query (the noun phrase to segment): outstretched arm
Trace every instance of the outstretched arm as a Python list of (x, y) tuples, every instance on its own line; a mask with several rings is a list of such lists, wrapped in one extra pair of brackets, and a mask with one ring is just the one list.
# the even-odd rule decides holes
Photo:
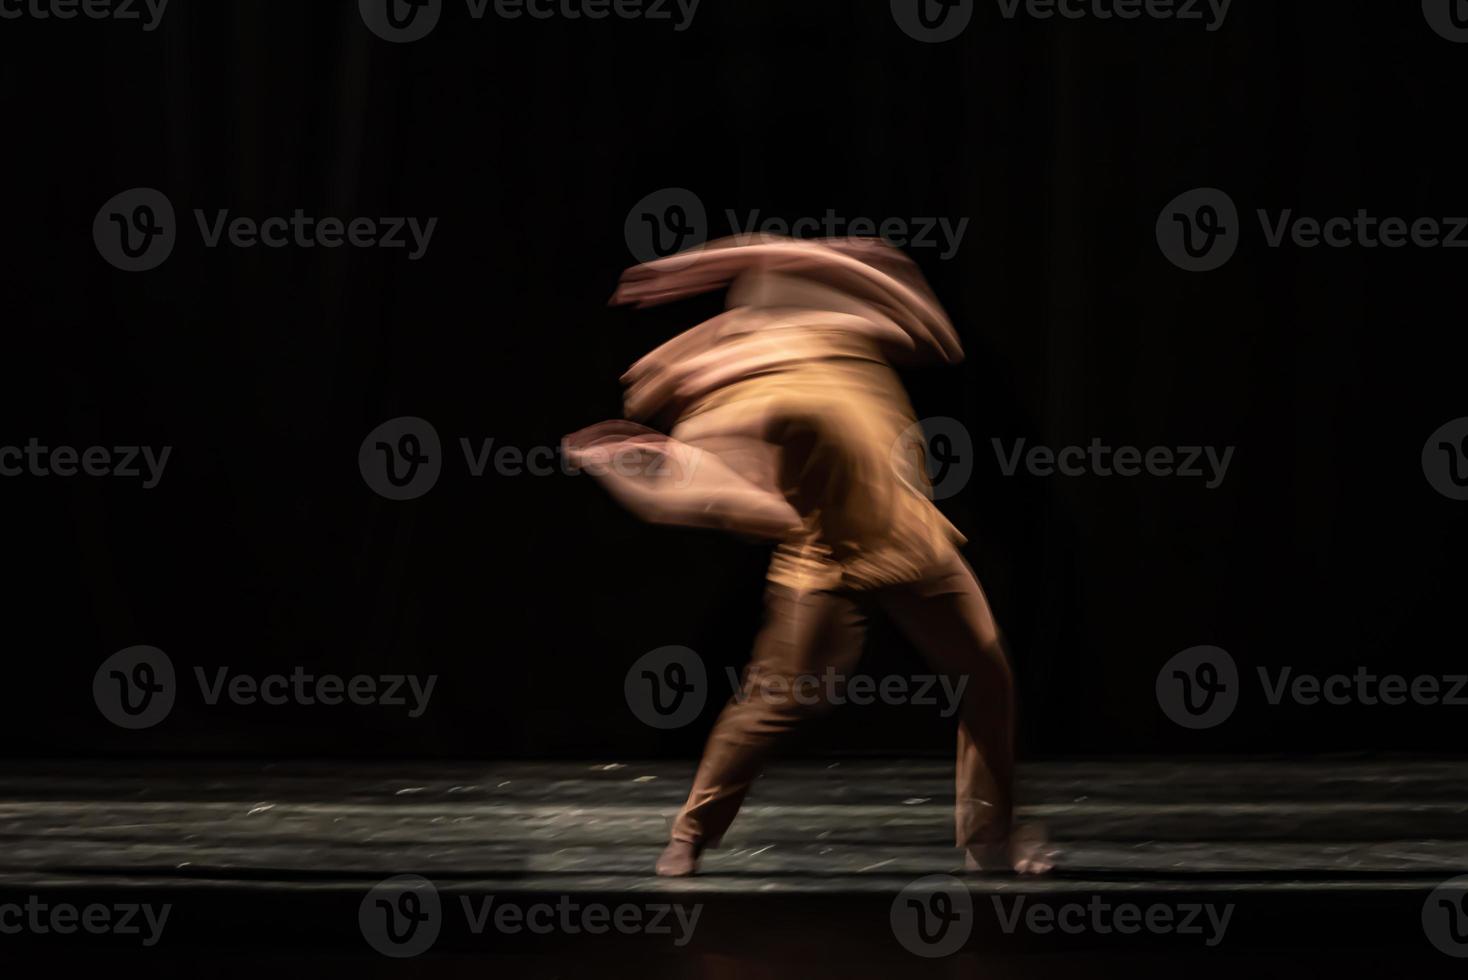
[(758, 452), (747, 446), (730, 453), (728, 444), (720, 447), (725, 453), (678, 440), (630, 422), (604, 422), (566, 437), (562, 445), (568, 461), (598, 479), (621, 504), (643, 519), (653, 523), (721, 529), (780, 541), (802, 528), (799, 515), (778, 492), (740, 473), (752, 474), (750, 457)]

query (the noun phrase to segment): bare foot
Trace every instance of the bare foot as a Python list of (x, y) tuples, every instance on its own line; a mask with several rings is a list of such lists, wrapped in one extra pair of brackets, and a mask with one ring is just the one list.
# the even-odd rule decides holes
[(672, 838), (656, 863), (656, 875), (664, 877), (681, 877), (690, 876), (697, 872), (702, 849), (700, 845)]
[(1042, 828), (1035, 825), (1022, 825), (1014, 828), (1008, 840), (989, 845), (974, 846), (965, 849), (964, 870), (970, 872), (994, 873), (1011, 871), (1020, 875), (1043, 875), (1053, 870), (1057, 851), (1051, 848)]

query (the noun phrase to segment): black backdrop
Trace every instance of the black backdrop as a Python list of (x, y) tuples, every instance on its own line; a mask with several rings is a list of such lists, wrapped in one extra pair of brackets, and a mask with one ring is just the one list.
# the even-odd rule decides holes
[[(636, 657), (668, 643), (695, 648), (716, 672), (742, 662), (757, 624), (764, 552), (735, 539), (638, 525), (585, 477), (471, 477), (456, 452), (460, 437), (531, 449), (619, 411), (618, 373), (636, 356), (711, 305), (630, 315), (604, 303), (630, 252), (623, 228), (632, 205), (659, 188), (688, 187), (707, 205), (715, 232), (728, 231), (724, 213), (969, 219), (958, 255), (911, 249), (959, 325), (970, 357), (962, 367), (907, 376), (920, 415), (961, 418), (977, 444), (974, 479), (945, 509), (966, 533), (1018, 665), (1028, 753), (1398, 750), (1460, 752), (1466, 707), (1271, 707), (1253, 696), (1221, 727), (1193, 733), (1169, 723), (1153, 696), (1157, 669), (1179, 649), (1213, 643), (1254, 667), (1440, 674), (1463, 670), (1464, 508), (1429, 485), (1419, 458), (1428, 435), (1465, 409), (1461, 250), (1267, 249), (1256, 222), (1222, 270), (1189, 274), (1162, 256), (1153, 227), (1168, 200), (1200, 185), (1226, 189), (1242, 213), (1466, 215), (1460, 112), (1468, 49), (1434, 34), (1416, 3), (1237, 1), (1217, 32), (1195, 22), (1006, 20), (987, 2), (958, 41), (920, 44), (899, 30), (884, 0), (705, 0), (687, 31), (666, 22), (472, 19), (453, 1), (426, 40), (393, 45), (370, 34), (350, 0), (173, 0), (160, 25), (26, 19), (0, 21), (8, 199), (0, 271), (7, 329), (1, 445), (169, 445), (173, 458), (155, 490), (120, 479), (6, 477), (4, 751), (10, 754), (584, 756), (691, 755), (713, 715), (671, 734), (642, 726), (623, 703), (623, 675)], [(187, 680), (195, 667), (253, 672), (436, 673), (440, 683), (423, 717), (368, 707), (211, 707), (184, 696), (164, 723), (140, 732), (114, 728), (93, 704), (93, 674), (110, 653), (138, 643), (164, 649)], [(205, 249), (191, 223), (194, 207), (243, 215), (438, 216), (423, 260), (385, 249)], [(1004, 477), (989, 440), (1238, 448), (1225, 483), (1210, 492), (1198, 480)], [(445, 474), (424, 498), (394, 503), (372, 493), (357, 470), (358, 445), (377, 424), (405, 414), (430, 419), (445, 442)], [(179, 210), (179, 245), (159, 269), (127, 274), (99, 257), (91, 226), (104, 201), (133, 186), (161, 189)], [(947, 751), (950, 723), (908, 706), (842, 710), (806, 744), (817, 751)], [(893, 634), (878, 628), (868, 670), (922, 669)]]

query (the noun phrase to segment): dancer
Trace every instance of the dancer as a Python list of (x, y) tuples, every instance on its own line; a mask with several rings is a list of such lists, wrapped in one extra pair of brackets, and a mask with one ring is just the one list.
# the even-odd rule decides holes
[(877, 609), (891, 617), (938, 672), (969, 678), (960, 708), (956, 778), (955, 837), (968, 869), (1043, 873), (1052, 867), (1042, 840), (1013, 824), (1014, 695), (1012, 674), (982, 588), (957, 549), (964, 539), (931, 502), (920, 429), (892, 363), (957, 363), (963, 356), (953, 327), (913, 262), (875, 238), (806, 240), (759, 236), (727, 239), (627, 270), (612, 303), (646, 308), (728, 286), (726, 312), (679, 335), (638, 361), (624, 377), (628, 418), (667, 424), (670, 435), (627, 421), (601, 423), (566, 438), (567, 458), (591, 472), (628, 508), (649, 521), (726, 529), (778, 541), (767, 578), (766, 617), (743, 682), (759, 695), (730, 700), (711, 733), (690, 793), (657, 866), (658, 875), (694, 874), (705, 849), (718, 844), (772, 751), (802, 723), (830, 707), (818, 698), (796, 696), (798, 680), (831, 671), (847, 677), (860, 658), (865, 619)]

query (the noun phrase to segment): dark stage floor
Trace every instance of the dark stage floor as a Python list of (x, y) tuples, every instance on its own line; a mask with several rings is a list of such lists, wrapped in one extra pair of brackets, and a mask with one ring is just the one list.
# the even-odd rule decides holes
[[(359, 975), (397, 975), (408, 953), (419, 971), (468, 976), (482, 964), (514, 964), (516, 975), (559, 975), (579, 965), (671, 976), (850, 975), (1173, 975), (1182, 963), (1194, 974), (1297, 975), (1303, 963), (1347, 973), (1411, 969), (1414, 975), (1468, 975), (1468, 921), (1451, 906), (1462, 894), (1434, 889), (1468, 870), (1468, 762), (1051, 762), (1025, 767), (1022, 815), (1045, 823), (1062, 851), (1060, 872), (1046, 879), (948, 878), (959, 866), (950, 836), (951, 766), (931, 761), (789, 762), (764, 778), (722, 850), (709, 854), (703, 875), (687, 881), (660, 881), (649, 874), (691, 773), (690, 765), (661, 763), (297, 764), (11, 764), (0, 782), (0, 955), (186, 965), (227, 949), (240, 976), (271, 965), (272, 951), (321, 966), (349, 963)], [(6, 903), (31, 907), (20, 930), (7, 929)], [(130, 905), (133, 932), (120, 927)]]

